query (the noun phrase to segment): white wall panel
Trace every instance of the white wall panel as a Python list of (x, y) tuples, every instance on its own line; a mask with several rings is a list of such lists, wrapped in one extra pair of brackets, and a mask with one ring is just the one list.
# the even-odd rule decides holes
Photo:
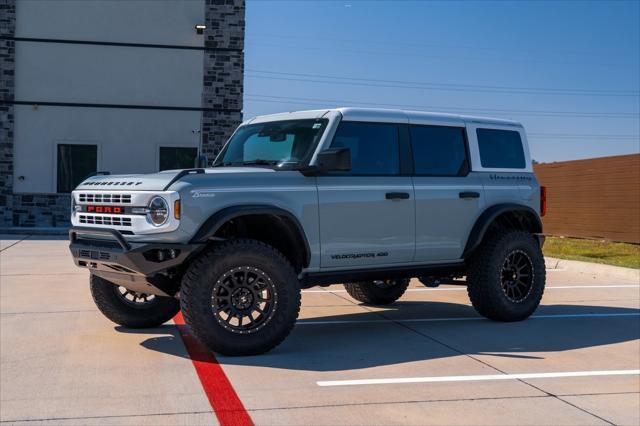
[(150, 105), (199, 107), (201, 103), (203, 71), (203, 51), (128, 47), (16, 42), (16, 60), (15, 99), (32, 101), (138, 104)]
[(204, 0), (26, 0), (19, 0), (16, 9), (16, 37), (67, 39), (132, 43), (168, 44), (203, 46), (203, 36), (195, 34), (194, 25), (203, 23)]
[[(14, 170), (14, 192), (19, 193), (46, 193), (55, 192), (55, 143), (98, 143), (99, 169), (115, 173), (148, 173), (157, 171), (157, 150), (159, 145), (168, 146), (198, 146), (192, 131), (200, 127), (200, 111), (165, 111), (93, 108), (39, 107), (35, 110), (29, 106), (15, 106), (14, 152), (15, 157)], [(19, 180), (18, 176), (24, 176), (25, 180)]]

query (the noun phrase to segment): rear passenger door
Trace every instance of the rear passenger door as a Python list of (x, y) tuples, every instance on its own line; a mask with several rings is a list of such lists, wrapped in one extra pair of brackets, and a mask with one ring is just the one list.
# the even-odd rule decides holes
[(470, 171), (470, 165), (465, 128), (463, 124), (458, 126), (425, 125), (411, 124), (409, 129), (414, 169), (414, 183), (416, 202), (416, 248), (415, 261), (421, 263), (456, 260), (461, 257), (469, 234), (484, 203), (484, 195), (480, 178)]
[(405, 172), (403, 176), (401, 163), (405, 163), (408, 152), (405, 139), (400, 137), (400, 125), (388, 123), (351, 122), (343, 121), (339, 125), (330, 148), (346, 147), (350, 149), (352, 158), (352, 169), (348, 172), (333, 172), (317, 177), (320, 221), (321, 257), (321, 268), (331, 268), (384, 265), (411, 262), (414, 256), (415, 232), (415, 210), (412, 178)]

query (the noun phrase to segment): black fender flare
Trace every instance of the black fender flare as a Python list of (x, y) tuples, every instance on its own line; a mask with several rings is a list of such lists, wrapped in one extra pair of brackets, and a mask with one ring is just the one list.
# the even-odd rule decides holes
[(525, 213), (534, 218), (534, 227), (531, 231), (536, 234), (542, 233), (542, 222), (537, 212), (531, 207), (524, 205), (512, 203), (505, 203), (491, 206), (486, 209), (477, 219), (471, 231), (464, 250), (462, 257), (464, 259), (468, 258), (481, 243), (487, 231), (495, 219), (502, 214), (509, 212), (518, 212)]
[(296, 230), (292, 230), (300, 239), (303, 244), (305, 267), (309, 264), (311, 256), (311, 250), (304, 229), (295, 215), (284, 209), (270, 205), (238, 205), (224, 208), (214, 213), (203, 223), (190, 242), (191, 244), (205, 243), (219, 230), (222, 225), (235, 218), (243, 216), (256, 215), (272, 215), (282, 217), (291, 222), (294, 226)]

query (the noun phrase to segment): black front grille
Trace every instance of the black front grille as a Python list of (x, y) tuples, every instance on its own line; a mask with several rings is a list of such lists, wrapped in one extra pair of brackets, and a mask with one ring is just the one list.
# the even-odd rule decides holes
[(97, 260), (107, 260), (107, 261), (111, 259), (111, 253), (96, 250), (82, 249), (78, 251), (80, 257), (85, 258)]
[(101, 225), (116, 226), (122, 226), (131, 227), (132, 223), (131, 218), (127, 217), (115, 216), (108, 216), (86, 215), (81, 214), (79, 217), (79, 222), (83, 224)]

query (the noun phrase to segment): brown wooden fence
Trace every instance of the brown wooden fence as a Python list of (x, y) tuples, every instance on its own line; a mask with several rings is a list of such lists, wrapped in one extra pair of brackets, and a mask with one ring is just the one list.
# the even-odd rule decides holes
[(628, 155), (534, 165), (534, 169), (540, 183), (547, 187), (548, 214), (543, 218), (544, 232), (548, 234), (607, 239), (617, 241), (640, 243), (640, 154)]

